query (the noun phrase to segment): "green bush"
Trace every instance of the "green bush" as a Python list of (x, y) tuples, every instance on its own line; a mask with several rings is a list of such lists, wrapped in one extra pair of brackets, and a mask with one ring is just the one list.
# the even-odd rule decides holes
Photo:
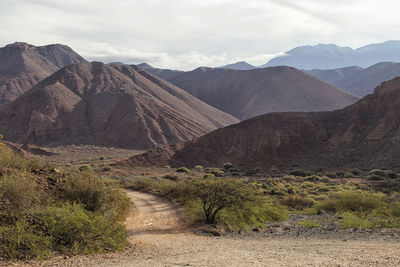
[(180, 167), (176, 169), (176, 172), (182, 172), (187, 173), (191, 171), (187, 168), (185, 167), (184, 167)]
[(206, 168), (205, 171), (207, 173), (213, 174), (216, 177), (222, 177), (224, 175), (224, 171), (221, 170), (217, 168)]
[(114, 220), (122, 220), (127, 213), (130, 203), (129, 198), (119, 190), (115, 183), (100, 178), (89, 172), (81, 172), (83, 173), (78, 173), (68, 176), (61, 188), (61, 191), (63, 199), (82, 204), (88, 211), (103, 213), (107, 218)]
[(51, 238), (47, 235), (45, 235), (40, 231), (39, 226), (31, 225), (24, 220), (20, 220), (9, 226), (0, 226), (0, 258), (4, 258), (12, 260), (16, 260), (18, 259), (22, 260), (31, 259), (41, 259), (45, 258), (50, 255), (52, 247), (51, 244)]
[(336, 171), (336, 176), (339, 177), (343, 178), (345, 175), (346, 174), (342, 171), (338, 171), (337, 173)]
[(337, 175), (333, 173), (326, 173), (325, 176), (329, 178), (337, 178)]
[(356, 176), (361, 174), (360, 170), (356, 169), (352, 169), (354, 170), (351, 170), (351, 172), (353, 175), (357, 175)]
[(122, 225), (116, 225), (112, 222), (99, 214), (89, 212), (81, 204), (75, 204), (65, 203), (58, 207), (52, 206), (39, 211), (36, 215), (36, 218), (43, 227), (45, 232), (51, 239), (53, 250), (69, 254), (77, 254), (82, 253), (86, 254), (93, 253), (97, 253), (114, 250), (120, 250), (124, 248), (126, 244), (126, 231)]
[(288, 174), (291, 175), (302, 177), (306, 177), (307, 175), (308, 174), (301, 170), (296, 170), (292, 171)]
[(384, 180), (384, 176), (376, 175), (369, 175), (367, 178), (367, 180), (373, 181), (377, 181)]
[(222, 211), (227, 212), (234, 210), (239, 211), (242, 213), (251, 213), (251, 207), (255, 207), (259, 205), (261, 197), (261, 195), (259, 191), (244, 183), (244, 182), (232, 179), (204, 179), (200, 180), (195, 180), (187, 184), (187, 185), (184, 191), (184, 197), (190, 201), (196, 201), (203, 211), (203, 217), (206, 223), (213, 224), (220, 218), (219, 215)]
[(199, 165), (196, 165), (194, 168), (195, 170), (199, 172), (203, 172), (204, 170), (203, 166)]
[(225, 162), (227, 163), (224, 163), (223, 167), (224, 171), (228, 171), (229, 169), (233, 168), (233, 164), (229, 162)]
[(88, 165), (83, 165), (78, 169), (83, 172), (86, 171), (90, 171), (92, 168)]
[(293, 209), (301, 210), (305, 208), (310, 207), (314, 204), (314, 201), (306, 197), (297, 195), (291, 195), (286, 197), (281, 200), (281, 204), (289, 207)]
[[(50, 168), (25, 158), (0, 144), (0, 259), (21, 259), (42, 258), (55, 255), (57, 253), (89, 253), (115, 250), (124, 247), (126, 240), (125, 230), (121, 223), (128, 211), (130, 204), (128, 197), (119, 188), (116, 183), (102, 179), (89, 172), (62, 174)], [(62, 203), (55, 208), (56, 203)]]
[(39, 169), (45, 166), (35, 161), (33, 161), (23, 157), (19, 154), (9, 147), (8, 147), (2, 143), (0, 143), (0, 167), (1, 169), (8, 168), (19, 170), (24, 171), (22, 170), (29, 171), (35, 169)]
[(203, 175), (203, 179), (214, 179), (215, 177), (215, 175), (210, 173), (211, 174), (207, 174)]
[(33, 177), (26, 173), (15, 174), (7, 175), (0, 177), (0, 221), (9, 220), (15, 219), (17, 217), (26, 214), (27, 211), (33, 207), (39, 204), (40, 191), (36, 182)]
[(373, 169), (375, 170), (372, 170), (369, 172), (371, 176), (372, 175), (384, 177), (387, 175), (385, 175), (385, 171), (383, 170), (377, 169)]
[(318, 204), (317, 209), (335, 213), (340, 212), (369, 212), (375, 209), (384, 207), (383, 195), (381, 194), (366, 192), (356, 192), (348, 191), (346, 192), (338, 193), (334, 195), (328, 199)]

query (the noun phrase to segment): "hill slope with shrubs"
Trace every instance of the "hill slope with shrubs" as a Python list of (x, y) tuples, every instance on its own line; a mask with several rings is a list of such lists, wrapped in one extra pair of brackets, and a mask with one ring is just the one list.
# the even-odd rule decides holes
[(114, 182), (102, 179), (89, 172), (79, 172), (63, 173), (51, 166), (39, 163), (24, 157), (3, 143), (0, 143), (0, 258), (12, 260), (19, 259), (41, 259), (62, 254), (71, 255), (97, 253), (123, 249), (127, 243), (125, 228), (122, 224), (130, 206), (130, 201)]

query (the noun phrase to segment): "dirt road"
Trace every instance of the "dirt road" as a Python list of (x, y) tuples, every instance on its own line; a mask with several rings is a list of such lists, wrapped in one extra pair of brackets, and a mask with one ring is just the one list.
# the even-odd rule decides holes
[(246, 237), (240, 235), (231, 237), (210, 237), (195, 235), (185, 227), (181, 209), (175, 205), (167, 202), (149, 194), (131, 191), (127, 193), (136, 204), (136, 208), (126, 222), (131, 242), (136, 245), (132, 250), (124, 253), (113, 253), (102, 255), (95, 255), (59, 260), (53, 260), (42, 264), (48, 266), (190, 266), (400, 266), (400, 242), (392, 241), (388, 242), (376, 240), (368, 241), (343, 240), (289, 237), (274, 238), (257, 235)]

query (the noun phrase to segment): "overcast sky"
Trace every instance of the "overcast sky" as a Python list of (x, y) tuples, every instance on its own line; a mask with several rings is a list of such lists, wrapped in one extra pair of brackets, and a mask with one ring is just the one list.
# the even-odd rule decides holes
[(36, 45), (59, 43), (68, 45), (87, 59), (107, 62), (114, 61), (133, 63), (147, 62), (156, 67), (187, 70), (202, 66), (217, 66), (244, 60), (255, 65), (262, 65), (272, 57), (299, 45), (329, 43), (356, 48), (371, 43), (400, 39), (400, 18), (399, 14), (400, 2), (396, 0), (226, 0), (0, 0), (0, 46), (17, 41), (23, 41)]

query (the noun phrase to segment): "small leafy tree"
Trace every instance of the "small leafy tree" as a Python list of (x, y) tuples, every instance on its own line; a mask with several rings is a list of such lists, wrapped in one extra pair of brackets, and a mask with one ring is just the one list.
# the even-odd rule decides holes
[(210, 224), (214, 224), (219, 213), (225, 209), (245, 209), (253, 203), (256, 204), (261, 195), (255, 188), (241, 181), (230, 179), (207, 178), (193, 181), (186, 189), (185, 196), (201, 203), (202, 208), (205, 218), (206, 223)]

